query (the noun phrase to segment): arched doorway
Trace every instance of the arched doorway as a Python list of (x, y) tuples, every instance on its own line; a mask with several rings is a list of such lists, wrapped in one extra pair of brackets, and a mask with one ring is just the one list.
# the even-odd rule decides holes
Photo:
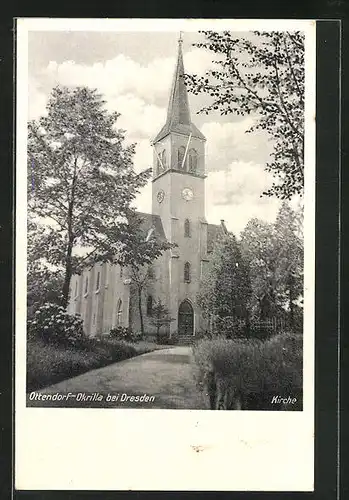
[(184, 300), (179, 306), (178, 315), (178, 331), (179, 335), (193, 335), (194, 331), (194, 313), (193, 308), (191, 304), (188, 300)]

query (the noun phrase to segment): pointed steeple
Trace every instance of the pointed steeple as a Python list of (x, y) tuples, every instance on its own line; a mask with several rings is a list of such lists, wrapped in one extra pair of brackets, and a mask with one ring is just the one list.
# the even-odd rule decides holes
[(178, 42), (178, 51), (177, 62), (173, 79), (167, 114), (167, 122), (169, 122), (173, 125), (181, 124), (186, 125), (190, 125), (191, 122), (187, 90), (184, 81), (184, 69), (182, 49), (182, 45), (183, 41), (180, 35)]
[(177, 60), (168, 106), (166, 123), (154, 140), (153, 142), (159, 141), (171, 132), (175, 132), (187, 135), (191, 134), (192, 136), (205, 140), (204, 136), (196, 126), (191, 121), (189, 103), (187, 90), (184, 79), (184, 67), (182, 49), (182, 45), (183, 41), (180, 33), (180, 37), (178, 41), (178, 51)]

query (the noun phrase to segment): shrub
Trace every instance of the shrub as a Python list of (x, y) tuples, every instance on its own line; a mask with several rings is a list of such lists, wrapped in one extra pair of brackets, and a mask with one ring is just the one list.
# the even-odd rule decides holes
[(68, 314), (63, 307), (54, 303), (45, 303), (37, 309), (32, 319), (28, 319), (28, 334), (29, 338), (36, 338), (55, 344), (77, 345), (84, 337), (83, 322), (79, 314), (72, 315)]
[(223, 335), (227, 338), (241, 338), (246, 336), (246, 324), (245, 320), (235, 318), (231, 316), (225, 316), (227, 317), (217, 318), (215, 322), (215, 330), (219, 335)]
[(157, 343), (163, 345), (176, 345), (178, 342), (178, 334), (179, 333), (175, 332), (171, 334), (168, 332), (159, 332), (156, 338)]
[(143, 337), (141, 333), (135, 333), (128, 327), (117, 326), (117, 327), (112, 328), (108, 334), (109, 338), (122, 341), (132, 342), (136, 342), (141, 341)]
[[(205, 339), (200, 341), (193, 348), (194, 359), (198, 367), (198, 382), (201, 386), (207, 384), (207, 380), (213, 377), (217, 380), (223, 381), (226, 387), (231, 393), (239, 394), (243, 400), (251, 400), (256, 405), (258, 400), (263, 401), (263, 396), (273, 395), (281, 395), (302, 394), (302, 337), (294, 334), (280, 334), (266, 341), (256, 340), (241, 340), (237, 339), (231, 340), (222, 337), (218, 337), (212, 340)], [(264, 401), (269, 401), (270, 399), (264, 397)]]

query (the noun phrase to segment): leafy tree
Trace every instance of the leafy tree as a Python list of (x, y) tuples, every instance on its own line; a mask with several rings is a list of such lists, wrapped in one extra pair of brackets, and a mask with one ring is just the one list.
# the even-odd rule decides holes
[(27, 315), (29, 319), (38, 307), (43, 305), (46, 302), (60, 303), (63, 281), (63, 274), (61, 269), (57, 268), (49, 268), (41, 257), (40, 250), (40, 242), (44, 228), (36, 224), (33, 220), (29, 219), (28, 224), (27, 259), (28, 257), (27, 272)]
[(116, 128), (118, 113), (110, 113), (105, 108), (105, 102), (95, 89), (84, 87), (71, 88), (65, 87), (55, 87), (52, 92), (47, 105), (47, 115), (29, 123), (28, 138), (28, 201), (30, 214), (44, 224), (38, 249), (42, 258), (52, 265), (62, 268), (64, 273), (62, 292), (62, 306), (67, 306), (71, 276), (80, 272), (85, 259), (76, 252), (78, 247), (87, 248), (93, 251), (94, 257), (105, 255), (112, 256), (120, 254), (128, 246), (129, 226), (127, 220), (128, 214), (132, 213), (131, 204), (141, 187), (145, 185), (151, 170), (137, 174), (134, 170), (132, 160), (135, 146), (124, 146), (125, 132)]
[(274, 149), (272, 155), (272, 161), (266, 164), (266, 170), (272, 173), (276, 179), (271, 188), (264, 193), (269, 196), (273, 195), (282, 199), (290, 199), (295, 193), (302, 194), (304, 179), (304, 35), (300, 32), (256, 32), (237, 37), (229, 31), (222, 32), (202, 31), (205, 41), (194, 45), (212, 52), (216, 56), (213, 62), (217, 67), (206, 72), (204, 76), (186, 75), (186, 82), (190, 91), (195, 94), (206, 93), (212, 98), (211, 103), (199, 111), (207, 114), (212, 111), (218, 111), (222, 114), (250, 115), (255, 118), (255, 123), (247, 132), (265, 130), (273, 140)]
[(238, 318), (246, 318), (248, 313), (247, 306), (250, 296), (250, 287), (248, 269), (242, 257), (239, 245), (234, 235), (228, 234), (216, 242), (212, 254), (207, 270), (203, 277), (198, 298), (198, 302), (203, 311), (207, 311), (210, 316), (217, 316), (221, 318), (230, 317), (234, 320)]
[(278, 287), (278, 276), (277, 271), (278, 261), (277, 250), (275, 246), (275, 233), (273, 224), (254, 218), (249, 221), (241, 235), (241, 246), (244, 257), (248, 265), (251, 284), (251, 297), (250, 306), (252, 316), (262, 320), (266, 319), (275, 315), (276, 311), (276, 294)]
[(278, 253), (278, 271), (282, 278), (280, 281), (279, 294), (280, 300), (286, 307), (289, 313), (289, 323), (292, 330), (296, 325), (296, 320), (295, 316), (297, 309), (297, 302), (303, 294), (303, 262), (304, 258), (303, 241), (297, 234), (298, 228), (298, 222), (294, 212), (288, 204), (284, 202), (279, 210), (275, 224), (277, 255)]
[(257, 219), (250, 220), (241, 235), (241, 246), (244, 256), (249, 267), (252, 293), (251, 309), (255, 316), (262, 320), (276, 315), (282, 310), (288, 311), (290, 327), (295, 327), (295, 312), (297, 308), (297, 303), (303, 292), (303, 242), (299, 235), (299, 224), (297, 215), (285, 201), (280, 208), (275, 223), (271, 224)]
[(176, 318), (172, 318), (168, 309), (159, 299), (154, 305), (152, 309), (152, 314), (150, 320), (156, 328), (156, 332), (157, 338), (159, 341), (160, 333), (160, 329), (162, 326), (169, 325)]
[(170, 243), (166, 240), (159, 237), (152, 228), (146, 233), (144, 229), (144, 220), (141, 215), (135, 213), (129, 216), (129, 229), (127, 241), (127, 245), (121, 255), (117, 257), (118, 263), (129, 269), (130, 278), (133, 285), (136, 289), (141, 330), (141, 334), (144, 335), (143, 300), (143, 291), (154, 279), (151, 264), (165, 251), (176, 245)]

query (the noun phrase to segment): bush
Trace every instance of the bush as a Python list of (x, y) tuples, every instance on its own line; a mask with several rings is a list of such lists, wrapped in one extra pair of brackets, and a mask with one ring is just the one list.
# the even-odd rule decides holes
[(37, 309), (32, 319), (28, 319), (28, 334), (29, 338), (38, 338), (45, 342), (56, 344), (63, 344), (73, 346), (77, 345), (84, 337), (83, 322), (79, 314), (69, 315), (62, 306), (54, 303), (46, 303)]
[(121, 341), (132, 342), (137, 342), (142, 341), (143, 337), (141, 333), (134, 333), (131, 328), (126, 327), (118, 326), (111, 329), (108, 335), (109, 338)]
[(159, 332), (159, 333), (156, 338), (157, 343), (163, 345), (176, 345), (178, 342), (178, 336), (177, 332), (175, 332), (170, 335), (170, 333), (168, 332)]
[(200, 341), (193, 347), (194, 358), (198, 368), (198, 383), (202, 386), (207, 384), (207, 380), (215, 379), (216, 383), (222, 383), (231, 394), (239, 394), (242, 400), (252, 402), (252, 409), (257, 409), (261, 401), (270, 401), (269, 395), (289, 395), (302, 393), (302, 366), (303, 362), (302, 349), (302, 336), (290, 334), (280, 334), (266, 341), (256, 340), (230, 340), (223, 337), (218, 337), (212, 340), (205, 339)]

